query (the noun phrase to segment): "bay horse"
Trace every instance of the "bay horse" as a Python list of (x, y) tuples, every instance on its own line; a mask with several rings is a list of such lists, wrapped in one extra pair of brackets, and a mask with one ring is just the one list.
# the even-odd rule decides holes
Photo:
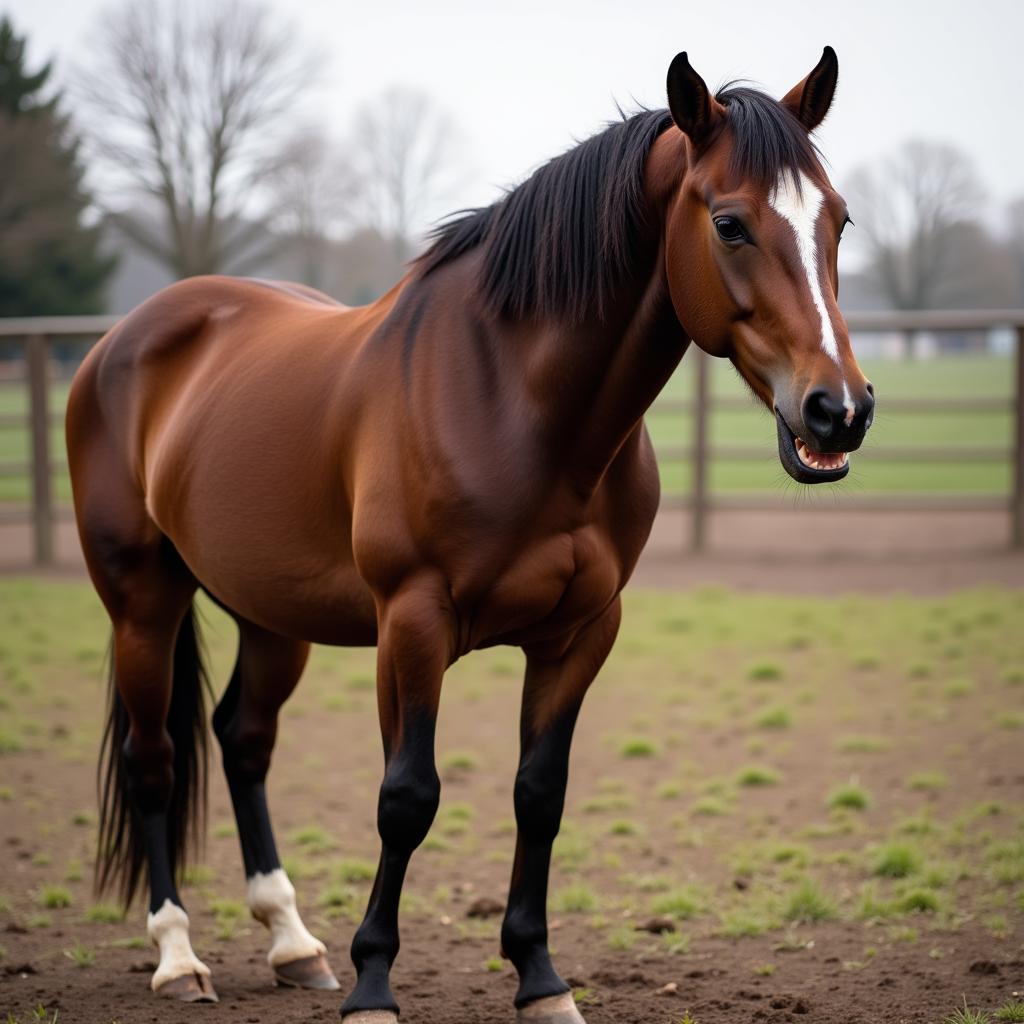
[(212, 718), (236, 816), (252, 914), (270, 929), (269, 963), (280, 984), (337, 989), (323, 943), (304, 926), (275, 846), (264, 788), (281, 707), (299, 681), (311, 644), (377, 645), (377, 692), (385, 765), (377, 812), (382, 851), (372, 893), (350, 949), (358, 980), (341, 1009), (349, 1024), (388, 1024), (398, 1019), (388, 975), (399, 948), (398, 902), (409, 858), (431, 828), (441, 790), (434, 757), (435, 724), (445, 669), (469, 651), (498, 644), (519, 646), (527, 655), (514, 800), (518, 834), (501, 942), (521, 980), (515, 999), (519, 1021), (573, 1024), (583, 1021), (547, 949), (546, 899), (551, 848), (560, 825), (573, 729), (584, 695), (613, 645), (620, 622), (620, 595), (641, 553), (659, 503), (659, 472), (642, 417), (691, 344), (730, 361), (775, 418), (782, 467), (809, 485), (842, 478), (872, 419), (873, 392), (857, 365), (837, 302), (837, 248), (848, 210), (824, 171), (810, 136), (830, 108), (838, 76), (837, 56), (827, 47), (817, 66), (780, 101), (735, 83), (713, 95), (681, 52), (667, 71), (668, 107), (625, 118), (543, 166), (492, 206), (455, 215), (392, 291), (368, 306), (350, 309), (304, 286), (216, 277), (186, 279), (158, 293), (121, 321), (91, 351), (75, 377), (67, 410), (67, 438), (77, 522), (89, 572), (113, 624), (111, 704), (104, 743), (98, 883), (119, 885), (128, 903), (148, 870), (150, 936), (160, 951), (152, 989), (185, 1001), (216, 999), (209, 970), (194, 954), (176, 879), (203, 804), (206, 721), (193, 599), (200, 588), (233, 616), (241, 635), (234, 672)]

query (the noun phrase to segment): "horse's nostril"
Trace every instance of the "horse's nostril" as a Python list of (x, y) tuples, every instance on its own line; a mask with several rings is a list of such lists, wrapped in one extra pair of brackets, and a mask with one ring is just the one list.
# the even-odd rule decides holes
[(806, 427), (819, 439), (825, 439), (831, 436), (839, 415), (840, 419), (843, 412), (841, 403), (837, 409), (825, 389), (818, 389), (807, 395), (803, 403), (802, 416)]

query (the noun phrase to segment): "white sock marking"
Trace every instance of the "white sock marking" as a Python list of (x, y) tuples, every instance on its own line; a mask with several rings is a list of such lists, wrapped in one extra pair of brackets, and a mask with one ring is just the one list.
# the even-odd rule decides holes
[(210, 969), (197, 958), (190, 944), (188, 916), (182, 907), (176, 905), (170, 899), (166, 899), (157, 913), (150, 912), (147, 918), (147, 933), (160, 952), (159, 964), (151, 980), (151, 987), (155, 991), (166, 982), (185, 975), (196, 974), (210, 977)]
[(817, 220), (823, 206), (823, 194), (804, 173), (800, 172), (800, 192), (797, 191), (796, 178), (792, 172), (784, 171), (769, 196), (769, 205), (792, 226), (796, 237), (798, 253), (807, 278), (813, 303), (821, 319), (821, 347), (838, 366), (840, 359), (833, 323), (825, 303), (818, 264), (815, 232)]
[(294, 888), (283, 869), (279, 868), (267, 874), (257, 873), (248, 880), (248, 903), (253, 917), (268, 927), (271, 933), (272, 943), (268, 956), (269, 965), (276, 966), (326, 952), (326, 946), (308, 931), (298, 914)]

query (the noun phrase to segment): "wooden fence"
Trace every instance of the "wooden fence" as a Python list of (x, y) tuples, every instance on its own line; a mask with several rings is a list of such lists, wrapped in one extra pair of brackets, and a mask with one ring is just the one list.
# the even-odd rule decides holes
[[(961, 415), (1011, 411), (1015, 422), (1011, 447), (885, 447), (872, 450), (871, 459), (901, 462), (976, 460), (1011, 462), (1013, 469), (1011, 494), (1006, 496), (953, 496), (899, 495), (844, 498), (844, 505), (865, 510), (1004, 510), (1011, 519), (1011, 545), (1024, 548), (1024, 310), (972, 311), (859, 312), (846, 315), (851, 332), (981, 331), (1007, 327), (1016, 333), (1015, 386), (1012, 398), (881, 398), (887, 415), (934, 413)], [(24, 374), (2, 382), (5, 386), (28, 388), (28, 413), (0, 413), (0, 430), (29, 428), (30, 460), (0, 460), (0, 476), (31, 478), (31, 499), (28, 505), (0, 504), (0, 523), (31, 522), (35, 564), (42, 566), (53, 564), (55, 523), (71, 516), (70, 508), (55, 501), (53, 482), (56, 473), (52, 441), (53, 428), (63, 422), (63, 409), (51, 409), (53, 347), (86, 349), (117, 321), (111, 316), (0, 319), (0, 349), (20, 348), (24, 353)], [(686, 399), (659, 398), (654, 410), (692, 416), (693, 426), (691, 445), (659, 447), (659, 459), (685, 459), (691, 463), (692, 482), (689, 495), (665, 498), (664, 505), (684, 508), (689, 512), (687, 546), (697, 552), (705, 547), (708, 518), (718, 509), (766, 510), (780, 507), (779, 499), (768, 496), (714, 496), (709, 489), (709, 466), (714, 460), (755, 460), (763, 457), (765, 449), (742, 445), (710, 445), (709, 420), (713, 410), (749, 409), (749, 399), (742, 397), (712, 397), (709, 385), (709, 358), (693, 351), (686, 357), (696, 362), (693, 397)]]

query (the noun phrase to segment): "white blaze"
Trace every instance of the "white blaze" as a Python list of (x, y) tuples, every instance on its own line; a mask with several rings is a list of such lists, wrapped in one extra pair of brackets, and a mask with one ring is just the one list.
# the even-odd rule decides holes
[[(803, 172), (799, 172), (800, 191), (797, 190), (796, 174), (785, 170), (769, 196), (769, 205), (792, 226), (796, 237), (798, 253), (806, 275), (812, 299), (821, 320), (821, 348), (839, 366), (840, 358), (833, 323), (824, 298), (819, 267), (816, 240), (816, 224), (823, 205), (823, 194)], [(844, 391), (844, 399), (849, 396)]]
[(158, 912), (149, 914), (147, 920), (147, 933), (160, 952), (160, 962), (151, 980), (151, 986), (155, 992), (164, 983), (185, 975), (196, 974), (209, 977), (211, 972), (196, 956), (190, 944), (188, 916), (182, 907), (175, 905), (170, 899), (166, 899)]
[(298, 913), (294, 888), (283, 869), (279, 868), (267, 874), (257, 873), (248, 880), (248, 902), (252, 916), (270, 929), (272, 942), (267, 958), (272, 967), (326, 952), (326, 947), (307, 930)]

